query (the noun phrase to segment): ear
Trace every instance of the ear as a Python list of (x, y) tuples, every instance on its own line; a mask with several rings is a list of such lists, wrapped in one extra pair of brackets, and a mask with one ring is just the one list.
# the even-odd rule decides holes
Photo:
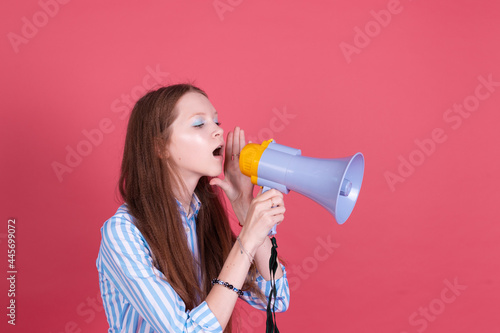
[(168, 159), (170, 155), (167, 149), (167, 146), (164, 140), (161, 138), (156, 137), (154, 141), (154, 148), (157, 156), (161, 159)]

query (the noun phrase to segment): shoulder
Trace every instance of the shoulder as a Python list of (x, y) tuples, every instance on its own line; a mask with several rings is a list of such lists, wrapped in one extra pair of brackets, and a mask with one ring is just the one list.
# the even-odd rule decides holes
[(129, 212), (126, 205), (122, 205), (118, 209), (115, 214), (104, 223), (101, 229), (101, 241), (98, 262), (98, 267), (106, 267), (106, 270), (112, 271), (116, 274), (124, 274), (130, 278), (142, 278), (156, 275), (153, 269), (153, 258), (151, 250), (147, 242), (139, 230), (134, 223), (134, 218)]
[(126, 204), (124, 204), (119, 207), (114, 215), (104, 222), (103, 226), (101, 228), (102, 241), (108, 245), (120, 243), (124, 241), (131, 241), (145, 244), (145, 240), (141, 233), (134, 223), (134, 217), (130, 213)]
[(133, 224), (134, 223), (134, 219), (129, 210), (128, 205), (125, 203), (118, 207), (118, 208), (114, 215), (109, 219), (105, 222), (112, 221), (121, 220), (126, 221)]

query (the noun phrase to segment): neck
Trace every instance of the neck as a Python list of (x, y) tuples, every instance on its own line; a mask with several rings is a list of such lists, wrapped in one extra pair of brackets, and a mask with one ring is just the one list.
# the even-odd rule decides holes
[(199, 180), (199, 178), (195, 179), (191, 179), (187, 182), (184, 178), (176, 184), (178, 185), (174, 191), (174, 194), (177, 200), (181, 203), (187, 214), (189, 213), (190, 205), (192, 198), (194, 192)]

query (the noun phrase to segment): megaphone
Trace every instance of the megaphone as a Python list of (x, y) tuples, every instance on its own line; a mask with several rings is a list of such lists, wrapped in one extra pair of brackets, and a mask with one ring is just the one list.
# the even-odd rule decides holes
[[(278, 144), (272, 139), (261, 144), (249, 143), (241, 150), (239, 162), (241, 172), (250, 177), (253, 184), (262, 186), (264, 191), (274, 188), (287, 195), (291, 190), (301, 194), (313, 200), (328, 210), (338, 224), (343, 224), (349, 217), (355, 205), (360, 191), (364, 172), (364, 156), (359, 152), (349, 157), (334, 159), (324, 159), (301, 156), (301, 150)], [(270, 233), (271, 236), (276, 233), (276, 225)]]

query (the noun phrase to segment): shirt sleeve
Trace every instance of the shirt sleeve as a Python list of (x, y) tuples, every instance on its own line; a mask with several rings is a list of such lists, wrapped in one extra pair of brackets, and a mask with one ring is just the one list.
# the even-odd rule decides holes
[[(280, 264), (283, 271), (283, 276), (276, 280), (276, 299), (274, 304), (274, 308), (275, 312), (283, 312), (287, 310), (289, 305), (290, 295), (288, 282), (286, 270), (284, 266)], [(258, 287), (266, 297), (265, 303), (261, 298), (249, 291), (244, 291), (244, 295), (240, 297), (255, 308), (261, 310), (267, 310), (268, 295), (270, 294), (271, 285), (271, 281), (267, 281), (258, 273), (256, 281)]]
[(203, 302), (198, 306), (190, 311), (185, 309), (185, 304), (169, 283), (164, 280), (164, 275), (154, 267), (150, 250), (143, 236), (134, 224), (126, 218), (116, 216), (105, 222), (101, 230), (102, 236), (100, 255), (100, 264), (101, 268), (124, 298), (151, 327), (157, 332), (222, 332), (222, 328), (207, 303)]

